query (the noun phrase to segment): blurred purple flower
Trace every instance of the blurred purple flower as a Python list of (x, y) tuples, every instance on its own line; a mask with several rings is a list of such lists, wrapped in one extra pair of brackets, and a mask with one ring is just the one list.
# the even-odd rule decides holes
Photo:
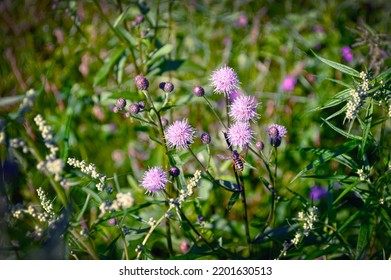
[(309, 195), (311, 200), (317, 201), (327, 196), (327, 188), (323, 186), (319, 186), (315, 185), (317, 186), (313, 186), (310, 191), (310, 195)]
[(249, 123), (247, 122), (245, 123), (241, 122), (237, 122), (230, 126), (228, 130), (227, 136), (229, 141), (231, 145), (241, 148), (245, 147), (249, 145), (253, 137), (254, 132), (251, 128)]
[(167, 141), (170, 148), (178, 148), (183, 149), (188, 148), (191, 143), (193, 143), (193, 140), (195, 131), (188, 123), (187, 119), (185, 119), (181, 121), (176, 121), (167, 128), (165, 132)]
[(212, 83), (211, 84), (214, 89), (214, 92), (218, 94), (223, 93), (227, 95), (231, 93), (236, 89), (238, 88), (239, 80), (237, 73), (231, 68), (227, 66), (225, 66), (216, 70), (212, 73), (211, 78)]
[(293, 76), (289, 75), (286, 75), (282, 83), (282, 89), (285, 91), (290, 91), (294, 90), (294, 88), (297, 82), (297, 78)]
[(240, 14), (237, 19), (236, 22), (236, 24), (238, 28), (245, 27), (247, 25), (248, 21), (248, 19), (246, 15), (244, 14)]
[(146, 190), (147, 193), (155, 193), (159, 191), (164, 189), (166, 184), (169, 180), (168, 180), (166, 172), (159, 167), (153, 167), (144, 173), (144, 175), (141, 184)]
[(354, 57), (352, 53), (351, 52), (351, 48), (349, 46), (345, 46), (343, 47), (342, 47), (341, 51), (341, 55), (344, 60), (349, 63), (350, 62), (354, 59)]
[(258, 105), (257, 99), (253, 96), (240, 96), (235, 99), (230, 107), (231, 110), (230, 110), (229, 114), (232, 119), (236, 122), (240, 121), (241, 122), (247, 122), (251, 120), (254, 121), (258, 118), (259, 118), (259, 114), (257, 114), (256, 109)]
[(318, 24), (317, 24), (313, 26), (313, 32), (318, 33), (325, 33), (325, 31), (322, 25)]

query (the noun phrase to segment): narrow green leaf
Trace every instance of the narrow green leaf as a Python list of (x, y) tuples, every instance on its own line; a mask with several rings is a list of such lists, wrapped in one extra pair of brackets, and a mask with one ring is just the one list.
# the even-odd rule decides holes
[(362, 137), (356, 135), (350, 134), (350, 133), (343, 130), (330, 123), (330, 122), (323, 118), (321, 119), (327, 124), (335, 131), (348, 138), (357, 140), (361, 141), (362, 139)]
[(18, 95), (16, 96), (8, 96), (0, 98), (0, 107), (4, 107), (8, 106), (13, 105), (23, 100), (26, 95)]
[(344, 102), (348, 99), (350, 90), (352, 89), (348, 88), (341, 91), (334, 96), (323, 105), (310, 110), (310, 112), (317, 111), (336, 106)]
[(305, 150), (309, 150), (314, 152), (318, 155), (320, 155), (320, 158), (312, 162), (303, 169), (292, 179), (290, 183), (291, 183), (304, 174), (308, 171), (330, 160), (335, 158), (340, 155), (344, 153), (346, 153), (357, 147), (358, 143), (357, 141), (349, 141), (335, 148), (331, 149), (303, 149)]
[(356, 259), (360, 259), (364, 256), (365, 252), (365, 248), (366, 249), (370, 239), (371, 233), (371, 228), (370, 224), (369, 217), (365, 217), (365, 219), (361, 224), (359, 233), (358, 238), (356, 249)]
[(355, 187), (360, 181), (356, 181), (356, 183), (350, 185), (345, 188), (342, 192), (335, 200), (333, 203), (334, 206), (339, 200), (340, 200)]
[(109, 73), (113, 66), (123, 54), (125, 49), (121, 47), (117, 47), (119, 48), (114, 49), (111, 53), (105, 60), (104, 64), (100, 69), (96, 75), (95, 74), (93, 85), (95, 86), (99, 85), (102, 81), (106, 79), (109, 74)]
[(270, 186), (270, 184), (265, 178), (261, 177), (259, 177), (259, 178), (265, 186), (268, 190)]
[(231, 196), (231, 197), (227, 206), (227, 211), (230, 211), (236, 202), (240, 197), (241, 193), (239, 192), (234, 192)]
[(70, 134), (72, 119), (72, 114), (70, 114), (67, 119), (65, 130), (63, 138), (63, 142), (61, 154), (61, 159), (65, 162), (67, 161), (69, 150), (69, 142)]
[(169, 44), (166, 44), (151, 55), (150, 56), (147, 61), (146, 64), (148, 66), (152, 65), (157, 60), (162, 57), (170, 53), (173, 49), (173, 45)]
[(360, 76), (358, 71), (348, 66), (332, 61), (321, 57), (315, 54), (315, 52), (312, 52), (319, 60), (333, 68), (351, 76), (353, 76), (359, 78)]
[(229, 181), (223, 180), (215, 180), (215, 183), (221, 187), (229, 191), (234, 192), (241, 192), (241, 187), (236, 184), (233, 183)]

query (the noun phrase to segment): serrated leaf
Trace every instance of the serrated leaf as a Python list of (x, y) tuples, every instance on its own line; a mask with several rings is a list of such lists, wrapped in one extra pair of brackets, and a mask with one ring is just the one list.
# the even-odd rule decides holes
[(334, 96), (323, 105), (310, 110), (310, 112), (317, 111), (333, 107), (338, 105), (342, 103), (342, 102), (346, 102), (346, 101), (349, 96), (350, 88), (349, 88), (341, 91)]
[(351, 76), (353, 76), (359, 78), (360, 76), (359, 72), (356, 70), (348, 66), (332, 61), (321, 57), (317, 55), (312, 51), (312, 52), (319, 60), (333, 68)]

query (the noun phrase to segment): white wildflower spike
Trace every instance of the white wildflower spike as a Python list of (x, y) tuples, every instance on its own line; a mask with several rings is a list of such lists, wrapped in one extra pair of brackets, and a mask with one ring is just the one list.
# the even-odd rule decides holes
[(98, 180), (100, 181), (96, 184), (96, 188), (100, 191), (103, 191), (105, 183), (106, 183), (106, 175), (98, 173), (94, 164), (92, 163), (88, 164), (84, 161), (80, 161), (74, 158), (68, 158), (67, 160), (67, 164), (73, 167), (80, 169), (82, 173), (88, 175), (93, 179)]

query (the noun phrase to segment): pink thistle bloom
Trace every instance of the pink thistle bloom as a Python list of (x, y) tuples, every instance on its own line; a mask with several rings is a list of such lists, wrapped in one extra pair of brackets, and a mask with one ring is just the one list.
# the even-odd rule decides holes
[(212, 83), (211, 84), (214, 89), (214, 92), (218, 94), (223, 93), (227, 95), (231, 93), (236, 89), (238, 88), (239, 80), (237, 73), (231, 68), (227, 66), (225, 66), (216, 70), (212, 73), (211, 78)]
[(188, 148), (191, 143), (193, 143), (193, 139), (194, 137), (195, 131), (188, 123), (187, 119), (185, 119), (181, 121), (176, 121), (167, 128), (165, 132), (167, 141), (170, 148), (175, 148), (184, 149)]
[(235, 99), (230, 107), (231, 110), (230, 110), (229, 114), (235, 122), (247, 122), (251, 120), (254, 121), (258, 118), (259, 118), (259, 114), (257, 114), (256, 109), (258, 105), (257, 99), (253, 96), (240, 96)]
[(141, 185), (146, 189), (146, 193), (155, 193), (164, 189), (166, 184), (169, 180), (168, 181), (167, 175), (165, 171), (159, 167), (151, 167), (153, 168), (149, 168), (149, 170), (145, 172), (143, 178), (141, 182)]
[(294, 90), (294, 88), (297, 82), (297, 78), (293, 76), (289, 75), (287, 75), (284, 79), (282, 85), (283, 90), (286, 91), (290, 91)]
[(253, 138), (254, 133), (250, 126), (251, 125), (247, 122), (237, 122), (230, 126), (228, 130), (227, 136), (229, 141), (231, 145), (241, 148), (248, 146)]

